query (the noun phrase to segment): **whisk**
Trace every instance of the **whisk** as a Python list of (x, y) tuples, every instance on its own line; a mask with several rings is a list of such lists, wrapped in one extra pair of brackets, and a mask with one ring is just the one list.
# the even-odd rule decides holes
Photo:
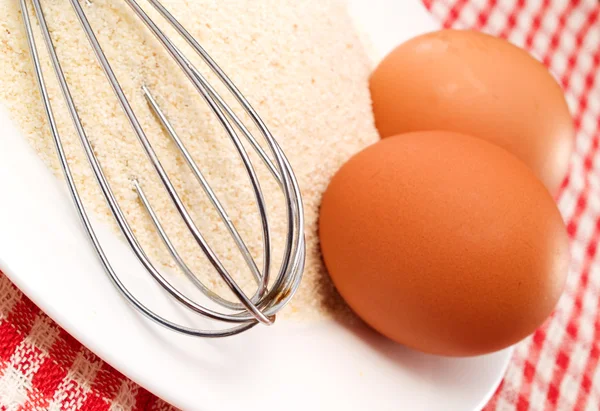
[[(220, 307), (219, 311), (192, 300), (165, 278), (144, 252), (116, 199), (86, 134), (56, 52), (40, 0), (31, 1), (51, 63), (70, 116), (92, 171), (110, 210), (129, 247), (139, 262), (155, 281), (179, 304), (194, 313), (219, 322), (220, 326), (213, 329), (197, 329), (174, 322), (150, 309), (130, 292), (113, 268), (95, 232), (77, 189), (61, 140), (46, 85), (26, 0), (20, 0), (22, 15), (33, 65), (47, 119), (62, 169), (77, 212), (94, 249), (107, 274), (121, 294), (140, 312), (151, 320), (169, 329), (192, 336), (211, 337), (231, 336), (247, 330), (260, 323), (270, 325), (274, 323), (276, 313), (288, 303), (299, 286), (304, 268), (305, 250), (302, 201), (297, 181), (289, 162), (263, 121), (234, 84), (197, 41), (158, 0), (146, 0), (175, 30), (213, 72), (252, 120), (264, 139), (272, 157), (268, 155), (240, 119), (200, 72), (174, 44), (140, 6), (136, 0), (123, 0), (159, 41), (182, 70), (222, 125), (241, 158), (255, 197), (261, 222), (263, 246), (262, 265), (260, 269), (227, 213), (147, 86), (143, 86), (142, 91), (151, 109), (158, 118), (217, 212), (258, 285), (252, 297), (247, 296), (225, 268), (194, 222), (152, 147), (117, 79), (79, 1), (69, 0), (94, 53), (135, 134), (181, 218), (202, 251), (238, 300), (231, 301), (213, 292), (192, 272), (169, 239), (140, 182), (133, 177), (131, 183), (159, 236), (177, 265), (193, 285)], [(239, 135), (245, 137), (281, 188), (286, 205), (287, 231), (282, 259), (276, 277), (271, 281), (272, 262), (270, 233), (265, 203), (257, 175)]]

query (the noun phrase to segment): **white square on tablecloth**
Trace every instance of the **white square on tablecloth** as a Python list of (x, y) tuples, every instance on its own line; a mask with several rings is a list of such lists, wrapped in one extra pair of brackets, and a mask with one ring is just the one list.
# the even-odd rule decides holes
[(18, 409), (20, 406), (25, 405), (28, 399), (27, 390), (30, 385), (29, 381), (16, 369), (9, 364), (0, 377), (0, 404), (7, 406), (8, 409)]
[(59, 330), (47, 316), (38, 316), (35, 321), (29, 334), (25, 339), (47, 354), (54, 343), (59, 333)]
[(542, 60), (547, 50), (550, 43), (550, 37), (546, 33), (538, 32), (534, 39), (531, 52), (538, 60)]
[(600, 102), (598, 97), (600, 90), (600, 78), (600, 73), (595, 73), (596, 80), (594, 86), (590, 91), (588, 95), (587, 102), (587, 108), (592, 115), (597, 118), (600, 114)]
[(119, 390), (109, 411), (119, 411), (123, 409), (129, 409), (135, 406), (135, 400), (136, 402), (135, 394), (139, 388), (129, 381), (124, 381)]
[(19, 299), (21, 294), (12, 285), (8, 279), (8, 278), (2, 275), (0, 278), (0, 320), (5, 318), (7, 316)]
[(542, 6), (543, 2), (543, 0), (526, 0), (525, 2), (525, 6), (522, 13), (524, 15), (535, 15)]
[(545, 32), (546, 34), (555, 32), (559, 24), (559, 19), (558, 14), (554, 13), (546, 13), (541, 20), (541, 31)]
[(85, 357), (85, 351), (80, 351), (74, 361), (69, 371), (68, 376), (79, 384), (86, 388), (90, 388), (90, 384), (95, 378), (102, 365), (101, 361), (98, 359), (95, 361), (91, 361)]
[(585, 87), (585, 83), (584, 78), (581, 72), (576, 72), (574, 71), (571, 76), (569, 83), (570, 87), (569, 93), (573, 94), (578, 100), (583, 95)]
[(581, 49), (582, 54), (589, 54), (591, 57), (597, 50), (597, 48), (600, 44), (600, 30), (597, 29), (598, 26), (595, 26), (595, 29), (590, 30), (583, 40), (582, 47), (582, 51)]
[(500, 33), (505, 26), (507, 18), (507, 14), (501, 10), (496, 8), (491, 13), (487, 25), (486, 30), (492, 34), (496, 35)]
[(467, 4), (461, 13), (460, 20), (463, 26), (467, 27), (471, 27), (475, 25), (477, 20), (479, 9), (472, 4)]
[(450, 6), (445, 2), (436, 2), (438, 1), (434, 2), (431, 9), (431, 13), (436, 16), (439, 16), (444, 18), (448, 15)]
[(581, 130), (585, 133), (591, 136), (596, 132), (598, 131), (597, 118), (590, 113), (586, 111), (582, 118)]
[(539, 381), (534, 380), (531, 386), (531, 390), (529, 398), (530, 408), (534, 410), (540, 410), (544, 409), (544, 404), (546, 403), (547, 393), (547, 384), (540, 386)]
[(557, 50), (552, 56), (550, 63), (550, 69), (555, 76), (555, 78), (560, 78), (565, 73), (567, 68), (568, 58), (567, 53), (561, 50)]
[(586, 13), (580, 9), (576, 9), (569, 17), (567, 21), (566, 28), (575, 33), (581, 30), (581, 28), (585, 25), (587, 17), (587, 13)]
[(592, 236), (595, 229), (595, 222), (594, 218), (597, 216), (587, 213), (581, 216), (581, 218), (577, 228), (576, 238), (583, 243), (587, 243)]
[(592, 55), (588, 53), (578, 53), (577, 58), (576, 67), (575, 65), (574, 72), (579, 72), (583, 76), (589, 72), (592, 68), (593, 64)]

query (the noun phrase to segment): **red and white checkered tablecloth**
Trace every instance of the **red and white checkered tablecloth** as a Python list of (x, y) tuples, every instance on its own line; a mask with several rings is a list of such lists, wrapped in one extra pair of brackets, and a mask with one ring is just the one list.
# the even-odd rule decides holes
[[(598, 0), (423, 0), (427, 7), (446, 27), (473, 28), (506, 38), (530, 51), (550, 68), (563, 85), (578, 128), (576, 147), (569, 174), (557, 199), (572, 240), (572, 266), (564, 295), (552, 317), (530, 337), (518, 345), (504, 380), (485, 410), (567, 410), (596, 411), (600, 410), (600, 266), (600, 254), (597, 249), (600, 232), (600, 7)], [(25, 410), (171, 410), (169, 406), (115, 371), (62, 330), (25, 297), (0, 272), (0, 411)]]

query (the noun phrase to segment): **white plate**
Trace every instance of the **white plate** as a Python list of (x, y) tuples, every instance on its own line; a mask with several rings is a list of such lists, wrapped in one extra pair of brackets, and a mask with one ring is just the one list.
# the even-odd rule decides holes
[[(133, 311), (112, 286), (88, 245), (65, 191), (31, 151), (4, 112), (0, 112), (0, 249), (0, 269), (44, 311), (76, 338), (119, 371), (176, 406), (192, 410), (304, 410), (308, 409), (383, 410), (476, 410), (484, 405), (499, 383), (510, 358), (510, 349), (487, 356), (465, 359), (451, 359), (420, 354), (388, 342), (366, 328), (348, 329), (331, 321), (307, 324), (284, 322), (268, 329), (258, 327), (240, 336), (219, 340), (196, 339), (174, 334), (152, 324)], [(379, 58), (399, 42), (420, 33), (437, 28), (419, 1), (408, 2), (393, 0), (351, 0), (351, 11), (365, 32), (372, 35), (375, 58)], [(126, 282), (136, 295), (144, 295), (151, 305), (174, 318), (191, 321), (166, 298), (138, 266), (121, 242), (109, 230), (101, 229), (99, 234), (109, 245), (108, 250), (118, 272), (126, 273)]]

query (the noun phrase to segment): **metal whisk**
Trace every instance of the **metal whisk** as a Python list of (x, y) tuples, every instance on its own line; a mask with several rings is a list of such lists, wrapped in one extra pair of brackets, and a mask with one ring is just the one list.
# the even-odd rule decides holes
[[(163, 242), (178, 266), (194, 286), (201, 290), (208, 298), (226, 310), (216, 311), (190, 299), (170, 283), (151, 262), (140, 245), (115, 197), (89, 141), (79, 116), (53, 43), (40, 0), (31, 0), (52, 65), (73, 124), (102, 193), (127, 243), (139, 262), (157, 283), (178, 303), (195, 313), (220, 322), (234, 324), (217, 330), (202, 330), (175, 323), (152, 311), (130, 292), (113, 269), (96, 235), (77, 189), (58, 131), (40, 62), (26, 0), (19, 0), (34, 68), (48, 122), (67, 184), (78, 213), (94, 248), (106, 272), (119, 291), (137, 310), (153, 321), (172, 330), (193, 336), (212, 337), (230, 336), (247, 330), (259, 323), (270, 325), (274, 322), (275, 314), (285, 306), (299, 286), (304, 266), (305, 254), (302, 201), (298, 184), (288, 160), (262, 120), (237, 88), (203, 48), (165, 7), (157, 0), (147, 0), (203, 60), (222, 82), (253, 121), (265, 140), (271, 155), (271, 159), (233, 111), (197, 69), (182, 53), (138, 4), (135, 0), (124, 0), (170, 54), (217, 117), (241, 157), (255, 196), (262, 225), (263, 249), (263, 263), (260, 270), (237, 230), (182, 141), (146, 86), (142, 90), (151, 108), (157, 116), (218, 213), (242, 255), (257, 284), (256, 293), (251, 297), (247, 296), (229, 274), (198, 229), (161, 164), (120, 85), (78, 0), (70, 0), (74, 11), (105, 74), (134, 132), (178, 212), (200, 248), (239, 301), (230, 301), (209, 290), (190, 270), (169, 239), (139, 181), (133, 179), (132, 184)], [(271, 242), (266, 208), (258, 178), (238, 133), (244, 136), (270, 171), (282, 190), (286, 205), (287, 233), (282, 262), (275, 280), (270, 281), (272, 267)]]

